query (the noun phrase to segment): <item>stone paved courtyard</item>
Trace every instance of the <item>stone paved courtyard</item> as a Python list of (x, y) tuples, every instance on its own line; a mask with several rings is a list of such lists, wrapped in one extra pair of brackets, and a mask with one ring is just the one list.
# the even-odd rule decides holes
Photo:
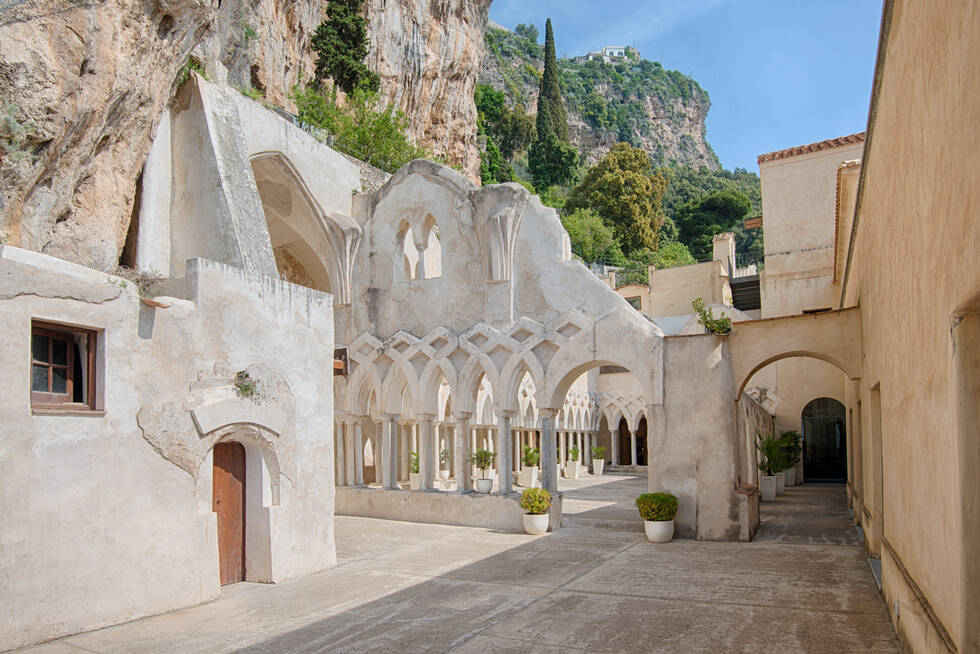
[(663, 545), (649, 544), (639, 531), (618, 529), (617, 520), (629, 521), (624, 508), (643, 479), (611, 476), (566, 484), (570, 526), (541, 538), (469, 528), (337, 517), (338, 569), (277, 585), (237, 584), (224, 588), (222, 598), (211, 603), (55, 641), (29, 650), (33, 652), (395, 652), (898, 652), (897, 643), (863, 553), (849, 525), (841, 486), (804, 486), (791, 489), (775, 504), (766, 506), (758, 540), (752, 543), (677, 541)]

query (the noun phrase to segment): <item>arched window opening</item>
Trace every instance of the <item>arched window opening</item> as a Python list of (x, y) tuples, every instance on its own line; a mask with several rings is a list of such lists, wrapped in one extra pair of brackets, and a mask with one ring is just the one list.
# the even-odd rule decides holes
[(398, 233), (395, 256), (396, 260), (395, 262), (396, 278), (400, 281), (411, 281), (418, 278), (419, 252), (415, 245), (413, 232), (411, 226), (406, 223), (404, 223)]
[(424, 265), (424, 278), (429, 279), (441, 277), (442, 250), (441, 237), (439, 226), (431, 214), (426, 217), (423, 234), (424, 236), (425, 248), (423, 257)]

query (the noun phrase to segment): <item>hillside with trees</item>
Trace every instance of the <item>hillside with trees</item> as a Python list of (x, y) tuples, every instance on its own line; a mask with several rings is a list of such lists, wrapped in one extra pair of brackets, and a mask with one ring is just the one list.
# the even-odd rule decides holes
[(514, 32), (492, 26), (487, 31), (487, 53), (475, 94), (482, 151), (482, 183), (518, 181), (539, 194), (544, 203), (557, 209), (571, 238), (574, 252), (588, 263), (600, 261), (623, 267), (620, 281), (646, 281), (646, 265), (664, 268), (710, 259), (712, 236), (723, 231), (734, 231), (741, 264), (762, 261), (762, 229), (745, 230), (744, 218), (761, 213), (761, 193), (758, 176), (743, 169), (724, 171), (704, 137), (704, 122), (709, 104), (707, 93), (691, 78), (644, 59), (631, 47), (608, 63), (600, 58), (556, 58), (551, 19), (546, 22), (544, 46), (538, 43), (539, 33), (535, 26), (518, 25)]

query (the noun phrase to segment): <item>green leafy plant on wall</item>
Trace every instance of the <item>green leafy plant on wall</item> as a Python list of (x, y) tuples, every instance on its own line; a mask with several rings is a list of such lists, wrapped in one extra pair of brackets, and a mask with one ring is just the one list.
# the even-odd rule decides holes
[(410, 473), (419, 473), (419, 453), (415, 451), (409, 451), (410, 463)]
[(250, 377), (247, 371), (243, 370), (235, 373), (234, 386), (236, 390), (236, 394), (241, 398), (255, 400), (259, 399), (260, 395), (257, 381)]
[(787, 469), (792, 468), (800, 462), (802, 453), (801, 437), (798, 431), (786, 431), (781, 434), (780, 440)]
[(655, 521), (662, 521), (673, 520), (676, 515), (678, 508), (678, 502), (677, 497), (669, 493), (661, 492), (655, 493), (645, 493), (637, 497), (635, 503), (641, 516), (644, 520)]
[(546, 489), (536, 488), (528, 488), (523, 491), (521, 495), (520, 506), (532, 515), (539, 515), (547, 513), (551, 504), (551, 498), (550, 494)]
[(709, 332), (717, 334), (729, 334), (732, 330), (731, 318), (723, 315), (717, 318), (713, 317), (713, 312), (710, 307), (705, 307), (703, 299), (700, 296), (692, 301), (692, 306), (698, 317), (698, 323), (705, 327)]
[(579, 458), (580, 450), (576, 447), (571, 447), (568, 451), (569, 460), (573, 461), (577, 461)]
[(189, 79), (192, 71), (207, 79), (207, 77), (202, 63), (196, 59), (190, 57), (180, 69), (179, 69), (174, 82), (175, 86), (180, 86)]
[(19, 107), (0, 98), (0, 160), (7, 159), (11, 161), (18, 161), (31, 154), (26, 147), (28, 138), (36, 132), (36, 126), (30, 122), (22, 122), (20, 118), (21, 111)]

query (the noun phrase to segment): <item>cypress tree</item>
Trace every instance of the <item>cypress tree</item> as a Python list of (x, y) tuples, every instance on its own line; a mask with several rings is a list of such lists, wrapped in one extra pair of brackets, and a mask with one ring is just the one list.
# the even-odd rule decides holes
[(544, 71), (540, 83), (537, 121), (538, 139), (543, 140), (548, 133), (554, 133), (560, 142), (565, 143), (569, 142), (567, 119), (566, 113), (562, 98), (559, 79), (553, 31), (550, 17), (546, 22)]
[(330, 0), (326, 9), (327, 19), (317, 27), (312, 43), (312, 48), (317, 54), (315, 69), (315, 78), (320, 81), (330, 78), (347, 93), (351, 93), (358, 86), (363, 84), (373, 91), (377, 91), (379, 84), (378, 76), (367, 68), (363, 61), (368, 53), (366, 29), (366, 21), (360, 13), (364, 0)]

